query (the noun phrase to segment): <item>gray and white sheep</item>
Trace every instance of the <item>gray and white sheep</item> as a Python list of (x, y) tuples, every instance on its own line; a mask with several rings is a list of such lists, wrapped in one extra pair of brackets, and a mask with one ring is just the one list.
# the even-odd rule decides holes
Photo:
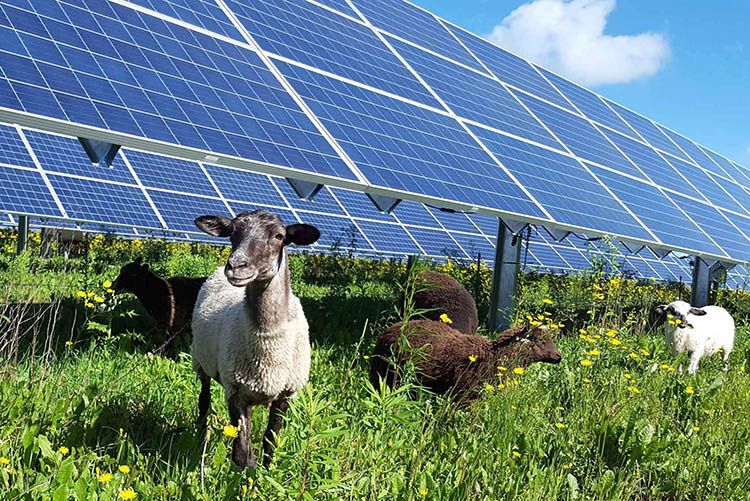
[(252, 406), (270, 406), (269, 419), (263, 442), (263, 464), (268, 467), (272, 457), (275, 434), (279, 431), (289, 401), (308, 381), (311, 357), (307, 323), (300, 301), (291, 291), (286, 245), (310, 245), (319, 238), (320, 232), (313, 226), (302, 224), (284, 225), (278, 216), (262, 211), (238, 214), (234, 219), (218, 216), (203, 216), (196, 219), (196, 226), (211, 236), (231, 238), (232, 252), (225, 267), (217, 269), (208, 279), (199, 294), (192, 320), (193, 333), (192, 352), (194, 369), (201, 383), (199, 402), (199, 426), (204, 429), (210, 406), (210, 380), (214, 379), (224, 387), (231, 424), (239, 429), (233, 444), (232, 460), (240, 468), (255, 467), (256, 462), (250, 442)]

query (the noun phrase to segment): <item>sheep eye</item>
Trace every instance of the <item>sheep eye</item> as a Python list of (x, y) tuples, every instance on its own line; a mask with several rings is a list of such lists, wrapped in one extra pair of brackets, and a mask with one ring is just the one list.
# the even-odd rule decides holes
[(279, 233), (280, 234), (276, 234), (274, 238), (281, 241), (282, 240), (284, 239), (284, 235)]

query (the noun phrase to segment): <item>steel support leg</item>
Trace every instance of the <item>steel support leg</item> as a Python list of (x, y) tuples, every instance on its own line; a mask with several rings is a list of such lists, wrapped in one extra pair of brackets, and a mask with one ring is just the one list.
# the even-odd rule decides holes
[(500, 219), (499, 223), (490, 303), (489, 322), (489, 328), (493, 330), (503, 330), (509, 328), (512, 322), (518, 275), (520, 267), (520, 262), (522, 239), (516, 237)]
[(18, 216), (18, 227), (17, 246), (16, 250), (17, 254), (21, 254), (26, 250), (28, 243), (29, 224), (29, 220), (28, 216)]
[(723, 266), (721, 262), (712, 263), (708, 263), (701, 258), (696, 256), (694, 260), (693, 272), (691, 290), (691, 305), (697, 307), (701, 307), (709, 305), (713, 303), (715, 299), (715, 293), (718, 288), (718, 282)]

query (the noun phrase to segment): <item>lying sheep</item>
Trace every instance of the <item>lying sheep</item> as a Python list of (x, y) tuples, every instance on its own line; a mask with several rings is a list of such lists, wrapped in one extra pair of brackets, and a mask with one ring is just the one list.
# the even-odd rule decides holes
[(252, 406), (270, 406), (269, 418), (263, 441), (264, 465), (269, 466), (273, 452), (273, 441), (280, 428), (289, 401), (308, 381), (311, 356), (307, 322), (299, 300), (291, 291), (286, 245), (310, 245), (319, 238), (320, 232), (313, 226), (302, 224), (284, 225), (278, 216), (262, 211), (240, 213), (233, 219), (217, 216), (203, 216), (196, 219), (195, 224), (210, 236), (231, 238), (232, 252), (225, 267), (218, 269), (206, 282), (199, 294), (193, 316), (193, 367), (201, 382), (199, 402), (199, 427), (204, 430), (211, 399), (210, 382), (212, 378), (224, 387), (231, 424), (239, 429), (232, 449), (232, 460), (239, 468), (254, 467), (256, 463), (250, 442)]
[(723, 308), (716, 306), (708, 306), (701, 308), (691, 307), (686, 301), (675, 301), (667, 305), (661, 305), (656, 308), (656, 312), (668, 319), (666, 340), (671, 350), (675, 354), (689, 351), (691, 357), (687, 372), (692, 375), (697, 372), (700, 360), (703, 356), (710, 356), (721, 350), (723, 351), (724, 371), (728, 370), (728, 364), (729, 356), (733, 348), (735, 335), (735, 324), (731, 315)]
[[(418, 382), (435, 393), (442, 394), (451, 391), (463, 401), (478, 397), (483, 384), (497, 378), (498, 366), (525, 367), (534, 362), (560, 363), (561, 355), (554, 343), (547, 328), (543, 326), (533, 328), (522, 326), (506, 330), (494, 341), (478, 336), (470, 336), (461, 333), (444, 323), (430, 320), (411, 320), (407, 324), (399, 323), (391, 326), (378, 336), (370, 367), (370, 382), (377, 388), (381, 378), (390, 388), (398, 383), (398, 373), (410, 358), (416, 364)], [(402, 345), (402, 336), (408, 339), (409, 346)], [(400, 367), (394, 367), (393, 361)]]
[(156, 352), (160, 354), (166, 354), (169, 345), (175, 338), (188, 330), (194, 306), (201, 287), (205, 281), (205, 277), (199, 278), (177, 277), (163, 278), (151, 271), (148, 264), (143, 264), (140, 256), (132, 262), (122, 267), (119, 274), (113, 283), (113, 290), (118, 294), (128, 292), (134, 294), (144, 307), (152, 320), (158, 328), (165, 329), (166, 339)]
[(424, 318), (439, 321), (444, 313), (451, 321), (451, 327), (465, 334), (475, 335), (479, 324), (476, 304), (470, 293), (456, 280), (448, 275), (431, 270), (423, 270), (415, 278), (415, 291), (413, 295), (413, 307), (418, 310), (430, 310), (418, 316)]

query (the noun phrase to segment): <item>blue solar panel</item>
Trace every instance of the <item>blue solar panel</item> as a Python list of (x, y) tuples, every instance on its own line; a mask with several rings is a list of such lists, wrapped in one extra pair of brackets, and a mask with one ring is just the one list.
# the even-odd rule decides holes
[(297, 0), (228, 0), (227, 3), (260, 46), (265, 50), (350, 79), (426, 104), (437, 106), (436, 102), (429, 93), (377, 37), (370, 28), (335, 14), (310, 3)]
[(451, 26), (451, 29), (471, 52), (480, 59), (495, 76), (506, 83), (533, 94), (567, 109), (571, 109), (571, 106), (564, 97), (547, 82), (535, 69), (530, 63), (506, 51), (477, 36)]
[(529, 191), (539, 203), (547, 209), (556, 221), (585, 228), (595, 228), (616, 234), (640, 238), (651, 239), (646, 231), (576, 160), (542, 148), (475, 127), (474, 132)]
[(572, 269), (582, 271), (590, 268), (591, 264), (588, 259), (585, 258), (583, 254), (576, 249), (572, 248), (567, 248), (563, 246), (558, 246), (554, 248), (559, 255), (565, 260)]
[(268, 176), (244, 170), (221, 167), (205, 164), (204, 167), (209, 176), (214, 182), (225, 199), (241, 202), (249, 202), (267, 205), (284, 207), (288, 206), (270, 180)]
[(49, 178), (54, 190), (58, 196), (70, 219), (132, 226), (146, 228), (161, 229), (161, 224), (152, 209), (142, 191), (136, 187), (107, 183), (51, 174)]
[(701, 192), (702, 196), (715, 206), (744, 213), (746, 211), (726, 193), (705, 171), (689, 163), (673, 158), (668, 158), (669, 162)]
[(358, 220), (357, 223), (362, 232), (366, 235), (377, 251), (382, 252), (386, 252), (404, 255), (415, 254), (419, 254), (419, 249), (411, 238), (401, 226), (397, 224), (390, 224), (370, 221)]
[(402, 0), (358, 0), (354, 2), (362, 13), (373, 25), (402, 38), (413, 42), (419, 45), (470, 67), (485, 72), (481, 65), (453, 36), (433, 15), (417, 7)]
[(134, 3), (180, 20), (200, 27), (212, 32), (244, 42), (243, 37), (214, 0), (130, 0)]
[(653, 122), (611, 101), (606, 101), (624, 120), (650, 144), (655, 147), (680, 158), (686, 159), (685, 154), (668, 138), (663, 133)]
[(559, 144), (523, 107), (501, 84), (489, 78), (440, 59), (410, 45), (393, 40), (392, 43), (397, 50), (427, 83), (446, 103), (458, 115), (488, 125), (497, 129), (553, 147), (560, 148)]
[(529, 251), (541, 265), (543, 269), (559, 270), (564, 269), (569, 269), (570, 267), (566, 261), (550, 246), (546, 244), (530, 241), (528, 244), (528, 249)]
[(154, 204), (171, 231), (200, 232), (194, 223), (195, 218), (201, 215), (229, 215), (227, 207), (217, 198), (207, 198), (153, 190), (147, 190)]
[(728, 174), (718, 166), (694, 143), (690, 140), (663, 127), (658, 128), (681, 148), (693, 162), (705, 169), (705, 170), (727, 176)]
[(360, 252), (371, 252), (374, 250), (368, 243), (361, 232), (349, 218), (305, 212), (298, 212), (299, 219), (304, 223), (316, 226), (321, 232), (321, 236), (315, 246), (326, 251), (339, 251), (348, 249)]
[(395, 209), (394, 213), (401, 223), (430, 228), (439, 228), (441, 227), (423, 204), (403, 199)]
[(471, 259), (475, 260), (479, 256), (484, 260), (491, 262), (493, 262), (495, 254), (495, 248), (488, 240), (481, 236), (455, 232), (450, 232), (451, 237), (462, 247), (464, 251)]
[(642, 177), (641, 173), (608, 142), (596, 128), (587, 121), (577, 116), (554, 107), (529, 96), (520, 96), (533, 113), (576, 155), (589, 160), (635, 176)]
[(239, 214), (243, 212), (252, 212), (256, 210), (261, 210), (275, 214), (280, 217), (285, 225), (294, 224), (299, 222), (294, 213), (290, 210), (266, 206), (259, 204), (251, 204), (229, 203), (230, 207), (235, 214)]
[(316, 2), (336, 10), (341, 13), (348, 15), (356, 19), (359, 19), (359, 17), (355, 11), (351, 8), (345, 0), (313, 0)]
[(448, 257), (464, 259), (468, 257), (446, 231), (442, 230), (431, 230), (412, 227), (407, 229), (424, 250), (427, 255), (435, 257)]
[(45, 171), (70, 174), (97, 179), (135, 184), (135, 180), (119, 154), (110, 166), (93, 164), (85, 152), (81, 144), (77, 139), (32, 131), (25, 131), (25, 135), (40, 164)]
[(601, 98), (592, 92), (550, 72), (541, 68), (537, 67), (551, 83), (577, 107), (579, 111), (590, 119), (624, 134), (633, 136), (634, 132), (625, 122), (604, 103)]
[(730, 255), (738, 259), (746, 261), (750, 260), (750, 241), (738, 232), (739, 231), (728, 222), (718, 210), (710, 206), (676, 194), (669, 194), (670, 197), (703, 229), (710, 235), (712, 239)]
[(437, 210), (439, 209), (427, 208), (432, 214), (434, 218), (438, 220), (441, 225), (446, 229), (454, 231), (458, 231), (470, 233), (476, 233), (477, 231), (473, 224), (471, 223), (466, 215), (459, 213), (453, 213)]
[(29, 153), (18, 132), (15, 128), (3, 125), (0, 125), (0, 163), (13, 166), (19, 166), (23, 167), (36, 168), (36, 167)]
[(516, 184), (492, 161), (475, 141), (452, 118), (286, 64), (280, 65), (282, 71), (366, 177), (373, 185), (494, 208), (529, 215), (541, 213)]
[(493, 241), (497, 237), (499, 226), (499, 220), (496, 218), (477, 214), (469, 216), (470, 220), (478, 227), (483, 234), (490, 237)]
[(17, 29), (30, 51), (0, 52), (0, 64), (11, 87), (21, 97), (20, 110), (115, 131), (263, 162), (350, 179), (355, 177), (256, 54), (231, 44), (110, 2), (92, 1), (80, 8), (66, 3), (49, 1), (35, 4), (37, 8), (54, 6), (72, 20), (63, 23), (0, 3), (6, 15), (0, 22)]
[(26, 214), (45, 216), (62, 216), (50, 192), (41, 175), (38, 171), (5, 168), (0, 168), (0, 211), (7, 212), (20, 212)]
[(329, 214), (345, 215), (344, 211), (339, 204), (333, 197), (326, 187), (319, 191), (312, 201), (299, 198), (298, 196), (285, 179), (274, 178), (274, 183), (282, 193), (290, 206), (294, 209), (323, 212)]
[(701, 147), (701, 150), (725, 171), (732, 180), (733, 178), (736, 182), (750, 188), (750, 174), (743, 170), (737, 168), (733, 163), (705, 148)]
[(383, 213), (379, 211), (370, 199), (364, 193), (341, 189), (331, 189), (335, 197), (346, 210), (350, 216), (357, 218), (373, 219), (385, 222), (397, 222), (392, 214)]
[[(720, 250), (709, 241), (704, 233), (697, 227), (660, 191), (654, 186), (625, 177), (594, 166), (590, 166), (595, 173), (630, 209), (664, 243), (669, 246), (686, 247), (704, 252), (715, 254), (721, 254)], [(705, 228), (710, 235), (712, 228)]]
[[(661, 157), (654, 149), (639, 142), (610, 131), (603, 130), (603, 133), (633, 162), (655, 183), (661, 186), (672, 189), (697, 198), (701, 197), (700, 193), (681, 178), (674, 168)], [(638, 178), (644, 178), (641, 174)]]
[[(740, 186), (734, 182), (718, 175), (708, 173), (708, 176), (727, 193), (732, 197), (733, 201), (721, 192), (720, 195), (726, 204), (730, 205), (734, 204), (737, 207), (742, 207), (740, 213), (746, 213), (750, 214), (750, 195)], [(727, 206), (723, 204), (717, 204), (715, 205)], [(729, 209), (733, 207), (725, 207)]]
[(212, 186), (198, 163), (186, 161), (168, 157), (130, 150), (125, 153), (130, 164), (144, 186), (182, 192), (186, 193), (216, 197), (216, 191)]

